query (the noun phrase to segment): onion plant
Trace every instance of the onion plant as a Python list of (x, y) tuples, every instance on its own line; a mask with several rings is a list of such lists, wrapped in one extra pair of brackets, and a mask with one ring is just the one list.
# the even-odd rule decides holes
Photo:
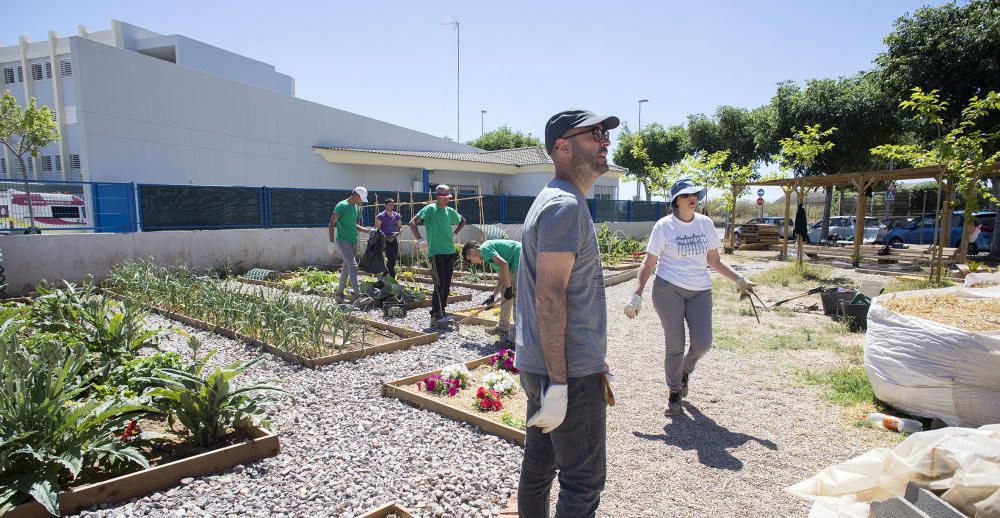
[[(309, 358), (314, 358), (342, 350), (358, 339), (364, 324), (350, 319), (350, 312), (324, 301), (308, 301), (294, 298), (287, 292), (273, 292), (262, 287), (243, 284), (227, 286), (213, 278), (197, 275), (186, 267), (166, 268), (146, 261), (120, 263), (108, 274), (107, 285), (131, 299), (143, 304), (165, 309), (229, 329), (270, 344), (283, 350)], [(339, 345), (325, 338), (339, 336), (347, 337)]]

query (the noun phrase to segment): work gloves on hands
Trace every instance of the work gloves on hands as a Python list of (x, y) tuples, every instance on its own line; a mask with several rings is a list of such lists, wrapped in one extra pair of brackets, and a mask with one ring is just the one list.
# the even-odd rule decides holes
[(337, 247), (335, 243), (331, 242), (327, 244), (327, 253), (333, 258), (337, 256)]
[(503, 297), (505, 300), (509, 300), (513, 298), (513, 290), (511, 286), (507, 286), (503, 292)]
[(624, 309), (625, 314), (628, 318), (632, 319), (636, 317), (639, 313), (641, 308), (642, 299), (641, 294), (633, 293), (629, 301), (626, 305)]
[(752, 291), (756, 284), (750, 281), (741, 275), (736, 281), (739, 290), (741, 294), (747, 294)]
[(542, 396), (541, 406), (539, 410), (527, 420), (526, 425), (540, 427), (543, 433), (549, 433), (561, 425), (565, 418), (567, 410), (568, 400), (568, 384), (551, 384), (544, 392)]
[(491, 294), (487, 299), (485, 299), (482, 305), (485, 306), (489, 306), (494, 304), (495, 302), (495, 294)]

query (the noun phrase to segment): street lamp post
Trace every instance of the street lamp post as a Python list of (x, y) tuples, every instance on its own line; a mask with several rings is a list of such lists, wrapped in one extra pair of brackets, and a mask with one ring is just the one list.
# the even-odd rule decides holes
[[(641, 110), (642, 104), (648, 102), (648, 99), (639, 99), (638, 102), (638, 111), (637, 132), (641, 132)], [(641, 183), (637, 177), (636, 182), (636, 200), (638, 201), (640, 198), (640, 193)]]
[(456, 102), (457, 112), (456, 118), (457, 122), (456, 138), (456, 142), (461, 142), (460, 135), (460, 23), (454, 16), (450, 21), (442, 22), (442, 25), (454, 26), (456, 33), (456, 66), (457, 72), (456, 76), (457, 86)]
[(487, 112), (487, 110), (481, 110), (481, 136), (485, 135), (484, 134), (484, 119), (485, 115)]

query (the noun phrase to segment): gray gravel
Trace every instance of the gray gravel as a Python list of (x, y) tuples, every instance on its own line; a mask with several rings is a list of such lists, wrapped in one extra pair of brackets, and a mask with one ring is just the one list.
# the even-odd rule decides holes
[[(273, 427), (280, 432), (281, 455), (215, 475), (185, 479), (179, 487), (101, 509), (82, 512), (82, 516), (349, 516), (394, 500), (426, 516), (497, 516), (516, 487), (522, 448), (463, 424), (379, 395), (382, 382), (493, 353), (492, 341), (481, 327), (465, 327), (461, 333), (451, 333), (432, 344), (314, 369), (299, 367), (269, 355), (245, 376), (244, 384), (256, 379), (274, 380), (297, 397), (298, 405), (283, 404), (274, 411)], [(185, 327), (154, 315), (149, 322), (155, 326), (180, 328), (203, 341), (203, 350), (219, 349), (212, 364), (226, 364), (263, 354), (237, 341)], [(174, 332), (164, 340), (161, 348), (187, 354), (186, 337)], [(427, 310), (416, 310), (408, 318), (414, 324), (427, 325)]]

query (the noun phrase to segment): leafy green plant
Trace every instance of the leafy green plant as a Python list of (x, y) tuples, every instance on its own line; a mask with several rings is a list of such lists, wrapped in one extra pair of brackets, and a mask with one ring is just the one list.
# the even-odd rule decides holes
[(89, 467), (113, 472), (133, 463), (146, 469), (149, 463), (136, 448), (116, 437), (132, 419), (156, 410), (152, 408), (112, 398), (77, 401), (78, 397), (87, 389), (93, 374), (87, 371), (89, 353), (84, 344), (64, 345), (46, 340), (25, 345), (15, 334), (0, 338), (0, 514), (33, 497), (54, 515), (59, 515), (58, 496), (59, 489)]
[(106, 381), (101, 385), (97, 385), (93, 387), (96, 394), (100, 396), (118, 396), (130, 398), (141, 396), (146, 390), (155, 386), (143, 380), (154, 375), (156, 370), (166, 368), (182, 369), (185, 365), (183, 358), (179, 354), (172, 352), (158, 352), (148, 356), (142, 356), (128, 361), (112, 370)]
[(140, 381), (156, 386), (145, 392), (145, 396), (155, 398), (156, 404), (172, 418), (176, 418), (190, 433), (193, 443), (198, 446), (210, 446), (215, 444), (231, 430), (253, 426), (270, 426), (264, 409), (276, 401), (271, 395), (288, 395), (285, 390), (266, 384), (260, 383), (240, 388), (234, 386), (230, 381), (261, 361), (263, 356), (244, 363), (236, 362), (226, 367), (217, 367), (206, 375), (203, 374), (206, 364), (214, 355), (214, 350), (184, 369), (172, 368), (157, 369), (155, 377), (141, 378)]
[(603, 264), (610, 266), (626, 262), (633, 262), (637, 260), (636, 254), (642, 254), (645, 250), (646, 246), (645, 242), (636, 239), (620, 231), (612, 231), (606, 223), (601, 225), (597, 233), (597, 238)]

